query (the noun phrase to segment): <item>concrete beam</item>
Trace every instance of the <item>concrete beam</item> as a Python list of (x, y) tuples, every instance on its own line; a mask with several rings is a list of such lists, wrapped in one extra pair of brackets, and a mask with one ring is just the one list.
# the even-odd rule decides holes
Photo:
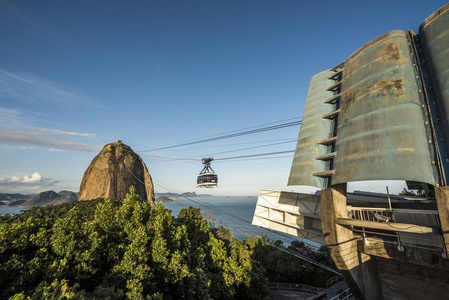
[(344, 218), (337, 218), (337, 224), (341, 225), (361, 227), (376, 229), (391, 231), (395, 231), (413, 233), (423, 234), (428, 233), (437, 233), (437, 228), (430, 227), (413, 224), (399, 223), (384, 223), (373, 221), (360, 220)]

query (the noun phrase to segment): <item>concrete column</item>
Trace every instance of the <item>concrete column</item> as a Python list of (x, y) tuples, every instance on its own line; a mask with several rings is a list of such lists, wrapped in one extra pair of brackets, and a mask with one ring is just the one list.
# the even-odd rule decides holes
[(322, 190), (321, 199), (321, 219), (323, 232), (326, 243), (330, 250), (333, 259), (337, 266), (341, 270), (349, 270), (358, 265), (357, 248), (357, 242), (354, 238), (352, 231), (336, 223), (336, 218), (348, 218), (346, 203), (346, 184), (333, 185), (330, 189)]
[[(444, 242), (445, 243), (446, 255), (449, 251), (449, 187), (435, 187), (435, 193), (437, 204), (439, 215)], [(448, 259), (448, 257), (445, 258)]]
[(347, 183), (332, 186), (330, 189), (322, 190), (321, 197), (321, 220), (324, 237), (333, 259), (336, 265), (341, 272), (356, 299), (382, 299), (382, 294), (377, 272), (376, 262), (370, 256), (358, 251), (357, 240), (354, 236), (352, 230), (343, 226), (336, 224), (336, 218), (348, 218), (346, 198), (346, 193)]

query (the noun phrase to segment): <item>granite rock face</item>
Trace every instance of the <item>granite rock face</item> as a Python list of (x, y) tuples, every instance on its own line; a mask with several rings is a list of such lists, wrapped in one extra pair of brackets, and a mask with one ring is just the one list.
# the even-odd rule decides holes
[(98, 198), (107, 198), (123, 201), (126, 195), (129, 191), (129, 186), (134, 186), (141, 201), (149, 201), (154, 209), (154, 190), (151, 177), (145, 164), (141, 158), (128, 146), (119, 141), (106, 145), (92, 161), (85, 173), (80, 186), (79, 195), (79, 200), (90, 200)]

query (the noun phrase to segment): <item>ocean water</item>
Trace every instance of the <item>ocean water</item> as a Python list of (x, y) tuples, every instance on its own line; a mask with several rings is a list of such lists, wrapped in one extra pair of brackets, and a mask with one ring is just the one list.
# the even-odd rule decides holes
[(211, 198), (195, 197), (190, 197), (186, 198), (181, 198), (181, 201), (175, 201), (167, 203), (163, 203), (164, 207), (172, 211), (172, 215), (177, 216), (180, 210), (189, 206), (200, 208), (204, 216), (207, 218), (211, 217), (216, 220), (216, 224), (229, 228), (237, 239), (246, 239), (250, 236), (267, 236), (267, 238), (274, 241), (281, 240), (285, 245), (289, 245), (291, 241), (302, 241), (308, 244), (308, 241), (303, 239), (253, 225), (251, 224), (257, 201), (257, 199), (248, 199), (244, 197), (215, 197)]
[[(221, 226), (229, 228), (238, 240), (246, 239), (250, 236), (265, 236), (272, 241), (281, 240), (285, 245), (289, 245), (291, 241), (302, 241), (308, 244), (308, 241), (303, 239), (281, 233), (257, 226), (251, 224), (257, 201), (257, 199), (248, 199), (244, 197), (215, 197), (211, 198), (197, 197), (182, 198), (180, 201), (175, 201), (167, 203), (163, 203), (164, 207), (172, 211), (172, 216), (177, 216), (181, 209), (191, 206), (196, 208), (200, 208), (203, 214), (209, 221)], [(27, 208), (12, 206), (0, 206), (0, 215), (9, 214), (15, 214), (19, 213), (23, 210), (27, 210)]]
[(10, 214), (11, 215), (20, 213), (22, 211), (30, 209), (28, 207), (24, 207), (12, 206), (3, 205), (1, 206), (0, 207), (0, 215)]

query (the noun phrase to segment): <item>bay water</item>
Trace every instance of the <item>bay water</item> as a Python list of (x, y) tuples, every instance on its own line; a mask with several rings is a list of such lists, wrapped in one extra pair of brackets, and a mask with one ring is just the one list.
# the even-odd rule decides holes
[(220, 197), (216, 196), (211, 198), (201, 197), (194, 197), (182, 198), (178, 201), (163, 203), (164, 207), (171, 210), (173, 216), (177, 216), (180, 210), (190, 206), (201, 209), (203, 215), (210, 223), (214, 223), (230, 229), (236, 239), (248, 239), (249, 236), (265, 236), (272, 241), (281, 240), (285, 246), (289, 245), (291, 241), (301, 241), (308, 243), (309, 241), (296, 237), (253, 225), (251, 224), (257, 202), (257, 198), (249, 197)]
[[(292, 241), (302, 241), (308, 244), (308, 241), (303, 239), (260, 227), (251, 224), (257, 201), (257, 199), (252, 197), (220, 197), (216, 196), (211, 198), (201, 197), (191, 197), (181, 198), (172, 202), (162, 203), (166, 208), (170, 210), (173, 216), (177, 216), (180, 210), (190, 206), (201, 209), (202, 214), (207, 219), (209, 223), (229, 228), (238, 240), (246, 239), (250, 236), (257, 236), (261, 237), (265, 236), (272, 241), (281, 240), (287, 246)], [(0, 215), (11, 214), (17, 214), (30, 208), (11, 206), (0, 206)]]

